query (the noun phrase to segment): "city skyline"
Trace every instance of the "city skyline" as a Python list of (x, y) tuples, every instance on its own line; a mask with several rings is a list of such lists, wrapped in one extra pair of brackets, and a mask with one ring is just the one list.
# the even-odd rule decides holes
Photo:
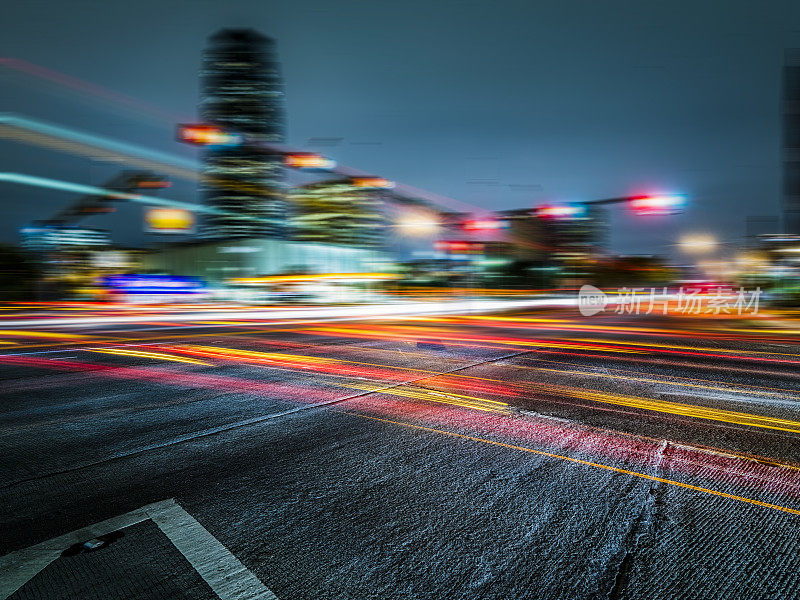
[(0, 597), (237, 600), (473, 600), (756, 600), (800, 600), (800, 5), (796, 0), (604, 0), (339, 0), (72, 0), (10, 0), (0, 23), (0, 280), (0, 524)]
[[(714, 15), (709, 3), (673, 27), (691, 32), (680, 54), (665, 52), (666, 38), (659, 34), (678, 17), (643, 10), (629, 15), (628, 25), (644, 21), (653, 36), (605, 46), (600, 56), (580, 55), (577, 41), (557, 74), (547, 70), (548, 61), (534, 51), (548, 49), (541, 36), (534, 41), (506, 21), (486, 24), (495, 34), (502, 25), (517, 32), (480, 58), (459, 39), (432, 55), (431, 31), (451, 18), (463, 24), (477, 20), (479, 9), (466, 4), (459, 16), (444, 8), (432, 10), (422, 45), (426, 61), (401, 60), (397, 37), (390, 36), (371, 53), (365, 43), (378, 35), (362, 25), (378, 18), (378, 8), (357, 11), (362, 26), (353, 40), (321, 29), (323, 18), (307, 4), (302, 25), (288, 25), (294, 10), (277, 2), (273, 17), (253, 24), (278, 40), (286, 69), (289, 142), (485, 209), (521, 209), (547, 201), (571, 201), (656, 190), (688, 193), (693, 200), (684, 218), (637, 223), (623, 211), (612, 211), (611, 242), (615, 251), (664, 252), (686, 228), (712, 229), (712, 218), (721, 217), (713, 232), (732, 240), (744, 235), (744, 215), (779, 215), (779, 81), (783, 49), (798, 39), (789, 26), (797, 17), (789, 3), (776, 3), (777, 12), (759, 25), (758, 52), (739, 57), (749, 80), (763, 83), (744, 88), (727, 68), (711, 69), (733, 38), (751, 29), (745, 4), (733, 4), (726, 15)], [(38, 61), (35, 47), (9, 34), (9, 55), (94, 83), (141, 102), (139, 113), (116, 102), (77, 93), (5, 67), (2, 74), (17, 84), (9, 100), (9, 110), (53, 121), (53, 104), (66, 105), (64, 123), (185, 156), (196, 154), (172, 141), (170, 118), (153, 119), (156, 110), (187, 120), (197, 119), (187, 82), (198, 73), (200, 51), (208, 34), (239, 19), (226, 10), (207, 11), (202, 18), (165, 11), (162, 24), (183, 22), (174, 37), (192, 42), (166, 51), (170, 40), (154, 35), (153, 46), (162, 49), (162, 60), (146, 66), (154, 75), (149, 83), (140, 70), (130, 70), (122, 82), (77, 59), (62, 63), (52, 55)], [(9, 161), (14, 171), (58, 174), (97, 184), (109, 170), (108, 163), (75, 159), (68, 170), (41, 150), (22, 149)], [(41, 206), (44, 213), (70, 198), (5, 186), (1, 198), (23, 198), (24, 209), (11, 200), (9, 220), (0, 230), (3, 240), (15, 242), (18, 226), (36, 217), (32, 207)], [(137, 243), (147, 239), (130, 224), (136, 207), (124, 207), (115, 215), (91, 219), (89, 225), (110, 228), (123, 243)], [(553, 7), (545, 7), (542, 19), (529, 23), (550, 42), (559, 39), (546, 32), (547, 22), (585, 31), (592, 8), (585, 6), (581, 17), (569, 17)], [(469, 78), (455, 82), (460, 57), (476, 59)], [(613, 54), (624, 57), (626, 86), (614, 84), (623, 73), (607, 63)], [(326, 15), (353, 30), (352, 7), (345, 5), (339, 15)], [(601, 86), (584, 86), (579, 77), (594, 69), (598, 76), (606, 77)], [(707, 51), (700, 65), (689, 64), (690, 47)], [(601, 113), (611, 131), (598, 131), (591, 112)], [(419, 78), (409, 87), (411, 63), (420, 65)], [(611, 38), (616, 26), (607, 25), (594, 39)], [(482, 72), (496, 87), (490, 95), (480, 83)], [(192, 186), (170, 192), (194, 200)], [(506, 92), (515, 86), (529, 90), (510, 99)], [(548, 50), (552, 53), (567, 48), (561, 40)], [(554, 134), (561, 137), (557, 151), (550, 151)], [(473, 125), (466, 130), (455, 125), (465, 119)], [(677, 126), (677, 134), (667, 141), (666, 131)], [(538, 73), (535, 86), (524, 73)], [(718, 16), (701, 38), (698, 32)], [(687, 82), (704, 74), (693, 89)], [(402, 25), (408, 15), (393, 13)], [(722, 170), (733, 168), (732, 176), (721, 177)], [(520, 17), (529, 13), (525, 8), (515, 7)], [(604, 135), (608, 144), (597, 144), (598, 135)], [(111, 17), (98, 8), (100, 21)], [(375, 67), (363, 68), (369, 55)], [(647, 115), (647, 127), (635, 126)], [(82, 21), (72, 30), (90, 26)], [(449, 32), (439, 30), (445, 43)], [(406, 54), (419, 52), (419, 43)], [(471, 89), (469, 98), (458, 93)]]

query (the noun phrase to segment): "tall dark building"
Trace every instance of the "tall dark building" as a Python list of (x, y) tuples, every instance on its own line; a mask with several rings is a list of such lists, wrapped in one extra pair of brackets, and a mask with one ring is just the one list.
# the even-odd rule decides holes
[[(200, 111), (203, 121), (230, 131), (241, 133), (256, 141), (279, 143), (284, 141), (283, 91), (274, 41), (251, 29), (223, 29), (210, 37), (203, 61)], [(283, 237), (287, 204), (284, 191), (282, 158), (248, 148), (233, 146), (209, 147), (205, 152), (203, 192), (208, 205), (225, 211), (226, 215), (208, 215), (202, 230), (206, 236), (217, 238), (250, 237)]]
[(782, 82), (782, 179), (784, 231), (790, 234), (800, 234), (800, 49), (789, 49), (785, 53)]

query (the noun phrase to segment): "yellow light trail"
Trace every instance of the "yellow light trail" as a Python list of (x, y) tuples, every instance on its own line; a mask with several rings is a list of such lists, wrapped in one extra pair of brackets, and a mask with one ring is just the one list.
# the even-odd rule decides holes
[(800, 433), (800, 422), (747, 413), (705, 407), (674, 402), (598, 392), (545, 384), (538, 388), (586, 400), (684, 416), (750, 426), (784, 431), (794, 433)]
[(510, 411), (508, 403), (451, 393), (438, 392), (422, 388), (407, 386), (400, 386), (388, 388), (352, 383), (345, 386), (349, 388), (384, 394), (394, 395), (427, 401), (448, 404), (488, 412), (497, 412), (506, 413)]
[[(663, 413), (730, 423), (740, 425), (772, 429), (800, 434), (800, 422), (741, 412), (718, 409), (675, 402), (587, 390), (573, 387), (549, 384), (519, 382), (517, 386), (533, 390), (555, 393), (563, 396)], [(201, 350), (203, 355), (283, 362), (290, 361), (313, 364), (357, 364), (432, 374), (429, 380), (435, 381), (442, 373), (423, 369), (387, 366), (373, 363), (278, 353), (271, 353), (202, 346), (190, 346), (186, 348)], [(439, 392), (418, 388), (413, 389), (397, 387), (390, 392), (419, 399), (460, 405), (481, 410), (497, 410), (484, 408), (488, 404), (503, 406), (506, 411), (509, 405), (505, 403), (447, 392)], [(731, 393), (738, 391), (720, 387), (676, 382), (660, 382), (656, 380), (606, 374), (590, 374), (614, 379), (631, 380), (637, 379), (648, 382), (707, 389)], [(502, 380), (449, 373), (450, 377), (504, 383)], [(559, 373), (584, 374), (580, 372), (541, 368), (527, 367), (528, 368)], [(367, 385), (347, 384), (351, 388), (372, 391), (380, 391)], [(447, 400), (441, 398), (444, 393)]]
[(10, 336), (29, 337), (51, 338), (58, 339), (85, 339), (89, 336), (78, 334), (66, 334), (51, 332), (45, 332), (25, 330), (0, 330), (0, 335)]
[[(445, 332), (422, 330), (430, 338), (435, 338), (445, 341), (453, 341), (477, 345), (488, 344), (534, 348), (542, 348), (563, 349), (632, 354), (645, 354), (646, 350), (639, 350), (631, 348), (594, 346), (595, 345), (583, 345), (570, 340), (565, 343), (560, 343), (556, 341), (538, 341), (512, 340), (500, 338), (475, 339), (465, 338), (449, 335)], [(402, 338), (413, 337), (414, 333), (408, 334), (402, 332), (380, 331), (354, 328), (332, 327), (314, 327), (305, 330), (311, 332), (334, 333), (381, 338), (389, 337), (394, 338)], [(627, 342), (614, 341), (613, 344), (627, 344)], [(581, 342), (587, 342), (596, 343), (591, 340), (581, 340)]]
[(695, 491), (784, 512), (795, 515), (800, 515), (800, 510), (780, 505), (765, 502), (758, 500), (698, 486), (670, 479), (658, 477), (617, 467), (525, 447), (505, 443), (493, 440), (433, 428), (356, 413), (344, 411), (344, 414), (370, 420), (388, 423), (438, 434), (525, 452), (605, 470)]
[(199, 360), (180, 357), (168, 354), (133, 350), (117, 349), (87, 349), (86, 351), (98, 353), (126, 356), (145, 358), (200, 365), (205, 366), (214, 366), (210, 363), (204, 362)]
[(698, 351), (720, 353), (756, 354), (763, 355), (788, 356), (796, 357), (800, 355), (795, 353), (784, 353), (760, 351), (732, 349), (722, 349), (718, 348), (660, 344), (643, 342), (612, 340), (576, 338), (566, 338), (565, 341), (580, 342), (592, 342), (597, 343), (620, 344), (627, 346), (647, 347), (669, 349)]
[(218, 347), (214, 346), (189, 345), (176, 348), (176, 351), (184, 349), (190, 352), (196, 352), (206, 356), (225, 358), (236, 358), (261, 362), (266, 361), (286, 362), (287, 361), (304, 362), (312, 364), (334, 364), (341, 361), (331, 358), (292, 354), (263, 352)]
[[(785, 397), (789, 396), (800, 399), (800, 392), (796, 390), (758, 386), (750, 386), (744, 385), (737, 388), (732, 388), (694, 383), (678, 382), (665, 379), (656, 379), (637, 377), (630, 375), (618, 375), (586, 371), (554, 369), (543, 367), (534, 367), (522, 365), (504, 365), (510, 367), (563, 374), (612, 379), (627, 381), (635, 381), (645, 383), (703, 389), (728, 393), (749, 394), (758, 393), (769, 396)], [(460, 377), (469, 377), (461, 375), (454, 375)], [(708, 381), (700, 379), (694, 381)]]

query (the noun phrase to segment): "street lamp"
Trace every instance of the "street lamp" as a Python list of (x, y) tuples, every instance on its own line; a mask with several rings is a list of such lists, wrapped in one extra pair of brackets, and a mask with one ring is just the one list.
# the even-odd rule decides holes
[(712, 235), (706, 234), (687, 234), (680, 239), (678, 245), (684, 252), (692, 254), (703, 254), (708, 253), (716, 249), (718, 242)]
[(420, 211), (412, 211), (401, 214), (396, 220), (395, 225), (401, 233), (410, 237), (433, 237), (439, 232), (440, 226), (439, 220), (431, 213)]

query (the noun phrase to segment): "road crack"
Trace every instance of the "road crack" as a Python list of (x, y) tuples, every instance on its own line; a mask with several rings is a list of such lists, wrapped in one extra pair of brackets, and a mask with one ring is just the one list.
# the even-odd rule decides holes
[[(617, 560), (610, 565), (605, 580), (609, 589), (605, 596), (606, 600), (620, 600), (630, 578), (636, 556), (643, 538), (652, 531), (657, 514), (658, 502), (658, 496), (662, 483), (653, 480), (649, 485), (644, 501), (622, 544), (622, 549)], [(670, 445), (669, 440), (663, 440), (656, 451), (653, 469), (653, 475), (658, 476), (667, 451)], [(598, 597), (604, 597), (600, 593)]]

